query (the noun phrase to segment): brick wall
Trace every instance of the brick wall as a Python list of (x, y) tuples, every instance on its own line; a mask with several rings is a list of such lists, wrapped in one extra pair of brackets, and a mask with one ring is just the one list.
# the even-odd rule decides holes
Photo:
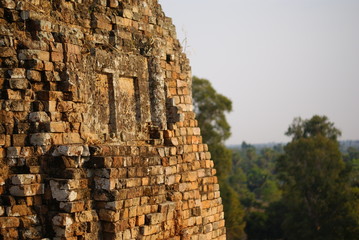
[(28, 0), (24, 1), (0, 0), (0, 213), (0, 239), (200, 239), (225, 239), (224, 216), (215, 170), (207, 146), (203, 143), (192, 108), (191, 87), (191, 75), (188, 60), (183, 53), (170, 18), (165, 16), (156, 0), (66, 0)]

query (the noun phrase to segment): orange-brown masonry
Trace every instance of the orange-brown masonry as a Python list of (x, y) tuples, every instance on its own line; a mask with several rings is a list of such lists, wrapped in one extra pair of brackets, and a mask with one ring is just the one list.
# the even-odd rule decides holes
[(180, 46), (170, 19), (165, 16), (156, 0), (23, 0), (0, 0), (0, 221), (0, 239), (152, 239), (225, 239), (224, 215), (215, 171), (207, 146), (203, 143), (192, 108), (190, 67), (187, 59)]

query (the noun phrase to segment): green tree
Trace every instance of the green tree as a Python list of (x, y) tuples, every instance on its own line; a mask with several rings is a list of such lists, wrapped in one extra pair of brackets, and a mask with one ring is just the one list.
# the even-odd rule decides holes
[(249, 191), (248, 186), (248, 180), (247, 175), (242, 168), (243, 160), (240, 154), (239, 150), (233, 150), (232, 161), (232, 173), (229, 178), (229, 182), (230, 186), (234, 189), (236, 193), (238, 193), (240, 200), (244, 207), (248, 208), (248, 207), (252, 206), (255, 200), (255, 196), (253, 192)]
[(262, 240), (267, 239), (267, 237), (268, 215), (265, 213), (261, 211), (253, 211), (255, 212), (251, 212), (246, 216), (246, 220), (247, 224), (245, 228), (246, 233), (248, 234), (248, 239), (251, 240)]
[(226, 119), (226, 113), (232, 112), (232, 104), (231, 100), (221, 94), (217, 93), (208, 80), (195, 77), (193, 77), (192, 91), (193, 95), (194, 105), (194, 110), (196, 114), (196, 118), (201, 126), (203, 140), (209, 145), (222, 143), (229, 138), (231, 134), (230, 130), (230, 126)]
[[(241, 203), (248, 209), (253, 208), (251, 207), (264, 209), (262, 208), (271, 202), (279, 200), (281, 197), (281, 192), (278, 186), (278, 182), (274, 174), (274, 168), (276, 160), (280, 154), (280, 147), (276, 146), (276, 150), (273, 148), (265, 148), (259, 149), (243, 141), (241, 148), (233, 150), (232, 161), (232, 173), (230, 177), (230, 183), (236, 192), (240, 194)], [(258, 209), (254, 209), (256, 212)]]
[(203, 142), (207, 144), (216, 168), (220, 186), (221, 188), (221, 194), (223, 201), (228, 239), (243, 239), (245, 235), (244, 232), (244, 228), (245, 224), (243, 220), (244, 216), (244, 212), (239, 200), (239, 196), (227, 182), (232, 170), (232, 152), (224, 144), (225, 140), (229, 138), (230, 134), (230, 126), (226, 119), (226, 113), (229, 113), (232, 109), (232, 102), (226, 97), (216, 92), (216, 91), (208, 80), (195, 77), (193, 77), (192, 92), (194, 104), (194, 110), (196, 114), (196, 118), (201, 129), (203, 140)]
[(354, 147), (350, 147), (346, 149), (346, 154), (344, 156), (344, 160), (347, 161), (351, 161), (355, 159), (359, 159), (359, 149), (358, 149)]
[(349, 175), (349, 179), (350, 183), (353, 188), (354, 191), (359, 192), (359, 149), (358, 149), (354, 147), (348, 147), (350, 148), (346, 149), (346, 153), (343, 157), (345, 162), (347, 166), (347, 170)]
[(282, 200), (270, 203), (269, 206), (264, 209), (266, 211), (254, 211), (249, 213), (246, 217), (246, 222), (247, 222), (245, 230), (248, 236), (248, 240), (274, 240), (283, 239), (283, 234), (281, 226), (285, 215), (287, 210), (285, 205)]
[(278, 160), (277, 165), (278, 177), (282, 181), (283, 193), (283, 199), (288, 210), (282, 226), (284, 231), (284, 235), (289, 239), (337, 240), (344, 239), (357, 239), (359, 232), (358, 218), (359, 214), (358, 209), (358, 203), (348, 183), (348, 174), (346, 174), (346, 168), (339, 149), (339, 144), (336, 139), (340, 136), (340, 131), (334, 127), (334, 123), (329, 122), (327, 117), (314, 115), (310, 120), (295, 119), (292, 125), (288, 128), (287, 135), (292, 137), (292, 141), (285, 146), (284, 153)]

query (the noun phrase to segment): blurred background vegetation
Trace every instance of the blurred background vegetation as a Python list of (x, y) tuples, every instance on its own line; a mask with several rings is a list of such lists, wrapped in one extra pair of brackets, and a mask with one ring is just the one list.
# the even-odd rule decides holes
[(232, 240), (273, 240), (277, 239), (300, 240), (342, 240), (359, 239), (359, 141), (346, 141), (339, 143), (338, 138), (341, 133), (326, 116), (314, 116), (310, 119), (295, 118), (285, 134), (293, 138), (288, 144), (274, 144), (252, 145), (245, 142), (235, 146), (226, 146), (224, 141), (230, 137), (230, 127), (226, 119), (226, 114), (232, 111), (232, 103), (230, 99), (216, 92), (208, 80), (193, 77), (193, 84), (192, 88), (194, 107), (203, 138), (204, 143), (208, 144), (217, 172), (224, 208), (227, 232), (227, 239)]

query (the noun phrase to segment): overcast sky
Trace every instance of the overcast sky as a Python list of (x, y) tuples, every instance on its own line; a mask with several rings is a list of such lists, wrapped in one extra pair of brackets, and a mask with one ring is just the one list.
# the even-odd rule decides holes
[(180, 40), (191, 63), (193, 75), (210, 80), (217, 91), (231, 99), (233, 103), (233, 112), (227, 116), (232, 130), (232, 137), (226, 142), (230, 144), (239, 144), (243, 141), (250, 143), (284, 142), (289, 140), (284, 134), (294, 117), (310, 118), (313, 114), (326, 115), (342, 132), (342, 140), (359, 139), (359, 0), (188, 0), (160, 0), (165, 14), (173, 19)]

